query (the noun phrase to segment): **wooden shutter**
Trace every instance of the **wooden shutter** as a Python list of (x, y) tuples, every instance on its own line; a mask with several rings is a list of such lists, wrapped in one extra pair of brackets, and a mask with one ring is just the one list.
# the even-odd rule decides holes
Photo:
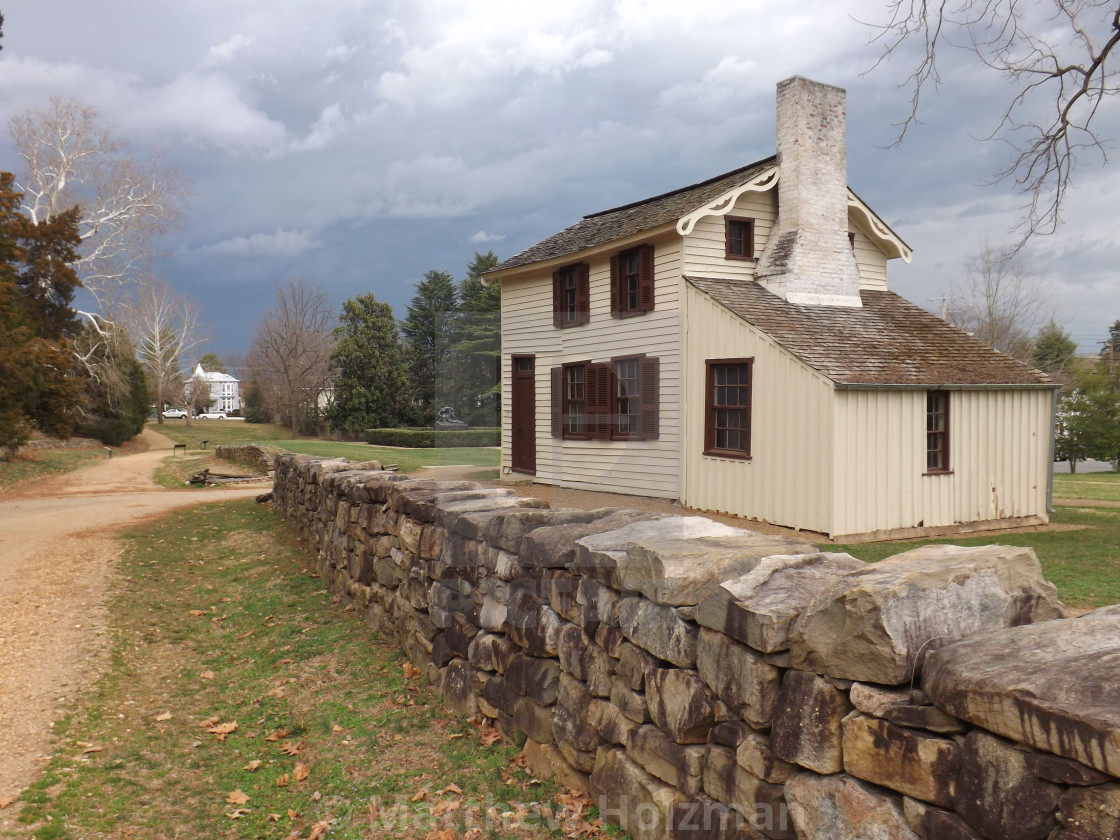
[(611, 316), (616, 318), (621, 317), (621, 303), (622, 299), (621, 278), (621, 267), (619, 254), (616, 254), (611, 257), (610, 266), (610, 306)]
[(643, 245), (638, 248), (639, 256), (639, 301), (638, 310), (643, 311), (650, 311), (654, 309), (654, 247), (650, 245)]
[(655, 440), (659, 438), (659, 358), (644, 357), (639, 360), (639, 432), (646, 440)]
[(588, 323), (590, 319), (590, 301), (589, 278), (590, 269), (588, 263), (580, 263), (576, 268), (577, 276), (576, 305), (577, 313), (576, 324), (582, 324)]
[(563, 367), (552, 367), (551, 372), (551, 435), (555, 438), (563, 438)]
[(558, 328), (563, 326), (563, 299), (562, 274), (559, 270), (553, 272), (552, 278), (553, 290), (553, 326)]
[(586, 369), (586, 400), (587, 430), (589, 437), (596, 438), (609, 439), (611, 434), (611, 400), (612, 386), (610, 366), (605, 364), (587, 364)]

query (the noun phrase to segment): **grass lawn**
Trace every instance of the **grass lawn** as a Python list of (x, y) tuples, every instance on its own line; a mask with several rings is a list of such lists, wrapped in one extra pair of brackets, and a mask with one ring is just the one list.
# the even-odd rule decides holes
[(544, 825), (535, 802), (582, 816), (558, 827), (561, 834), (577, 829), (587, 804), (556, 792), (524, 771), (517, 749), (498, 741), (496, 730), (442, 711), (428, 687), (392, 644), (378, 638), (353, 609), (343, 606), (308, 569), (309, 555), (277, 516), (249, 502), (230, 502), (177, 511), (127, 533), (114, 596), (109, 606), (111, 647), (106, 673), (55, 728), (56, 744), (45, 776), (20, 796), (20, 838), (141, 837), (153, 840), (176, 837), (271, 838), (426, 838), (434, 831), (463, 840), (557, 837)]
[(472, 465), (480, 468), (498, 468), (500, 457), (497, 449), (484, 447), (413, 449), (378, 447), (362, 443), (327, 441), (311, 438), (292, 438), (287, 430), (272, 424), (249, 424), (234, 420), (194, 420), (192, 429), (186, 429), (181, 421), (166, 421), (162, 427), (149, 423), (148, 428), (166, 435), (176, 442), (185, 444), (189, 450), (199, 450), (203, 440), (208, 440), (207, 448), (212, 450), (217, 444), (231, 444), (250, 443), (281, 448), (291, 452), (326, 457), (344, 457), (356, 462), (377, 460), (386, 465), (396, 463), (400, 472), (411, 472), (423, 466), (436, 465)]
[(1101, 473), (1071, 474), (1054, 474), (1054, 499), (1087, 499), (1120, 502), (1120, 473), (1110, 472)]
[(25, 450), (8, 459), (0, 459), (0, 494), (19, 485), (55, 474), (71, 471), (96, 460), (103, 460), (108, 456), (103, 449), (61, 449)]
[(1080, 607), (1101, 606), (1120, 602), (1120, 508), (1072, 507), (1059, 507), (1051, 519), (1053, 524), (1079, 526), (1078, 530), (1059, 530), (1044, 532), (1008, 533), (971, 538), (959, 537), (925, 540), (830, 546), (828, 550), (845, 551), (863, 560), (874, 562), (897, 553), (931, 543), (966, 545), (1006, 544), (1032, 547), (1038, 556), (1046, 577), (1055, 584), (1062, 600), (1068, 605)]

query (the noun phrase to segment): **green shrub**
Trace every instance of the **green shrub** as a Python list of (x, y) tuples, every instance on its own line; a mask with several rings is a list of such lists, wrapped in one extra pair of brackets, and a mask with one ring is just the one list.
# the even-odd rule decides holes
[(499, 446), (501, 441), (501, 431), (497, 428), (481, 428), (458, 431), (436, 431), (431, 428), (393, 428), (368, 430), (365, 441), (371, 445), (416, 448), (446, 448)]
[(77, 434), (82, 437), (88, 437), (100, 440), (103, 444), (111, 446), (118, 446), (131, 439), (137, 434), (136, 425), (133, 419), (125, 417), (95, 417), (81, 424), (77, 430)]

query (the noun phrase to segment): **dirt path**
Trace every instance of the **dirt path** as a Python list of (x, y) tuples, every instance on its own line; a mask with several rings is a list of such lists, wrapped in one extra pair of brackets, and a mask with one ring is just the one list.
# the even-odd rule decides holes
[[(114, 536), (120, 528), (172, 509), (208, 501), (246, 498), (262, 493), (262, 487), (172, 491), (160, 487), (152, 480), (157, 466), (171, 453), (172, 441), (159, 433), (145, 431), (142, 436), (150, 451), (108, 459), (81, 470), (46, 480), (0, 499), (0, 769), (0, 806), (4, 806), (38, 776), (48, 756), (52, 722), (93, 679), (101, 666), (107, 622), (104, 601), (121, 548)], [(0, 827), (13, 827), (17, 808), (0, 808)]]

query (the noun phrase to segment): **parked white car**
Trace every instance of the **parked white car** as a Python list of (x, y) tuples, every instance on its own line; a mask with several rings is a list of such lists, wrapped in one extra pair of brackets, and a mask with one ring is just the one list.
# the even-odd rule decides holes
[(177, 408), (172, 408), (164, 411), (162, 416), (166, 419), (182, 419), (186, 417), (188, 413), (186, 410)]
[(212, 411), (210, 412), (204, 412), (197, 415), (195, 419), (227, 419), (227, 414), (222, 411)]

